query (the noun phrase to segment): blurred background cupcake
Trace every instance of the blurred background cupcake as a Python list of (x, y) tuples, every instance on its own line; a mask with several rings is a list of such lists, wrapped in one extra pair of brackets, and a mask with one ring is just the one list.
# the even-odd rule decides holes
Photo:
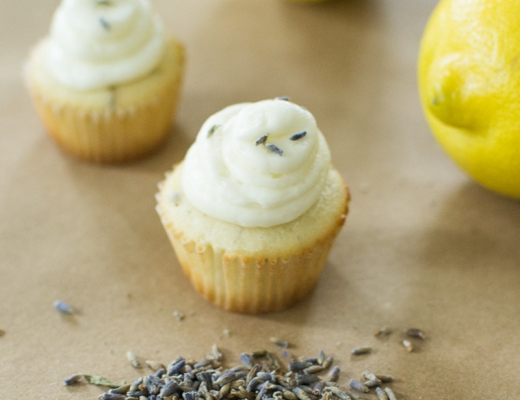
[(112, 163), (128, 161), (142, 156), (154, 149), (163, 141), (171, 129), (179, 97), (183, 74), (184, 58), (184, 47), (174, 38), (165, 32), (161, 20), (153, 13), (149, 0), (63, 0), (54, 15), (49, 36), (42, 40), (31, 53), (26, 71), (28, 86), (39, 114), (49, 133), (64, 151), (83, 160), (101, 163)]

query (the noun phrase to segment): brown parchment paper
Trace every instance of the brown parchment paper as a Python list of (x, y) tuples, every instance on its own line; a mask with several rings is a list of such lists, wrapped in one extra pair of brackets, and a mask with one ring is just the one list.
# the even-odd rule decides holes
[[(416, 86), (416, 62), (420, 37), (435, 0), (341, 0), (313, 6), (286, 3), (281, 0), (158, 0), (153, 2), (168, 29), (187, 45), (187, 74), (178, 120), (166, 145), (148, 158), (128, 165), (103, 167), (81, 163), (62, 154), (47, 136), (33, 108), (22, 79), (22, 67), (30, 48), (47, 32), (57, 0), (2, 2), (0, 21), (0, 326), (6, 333), (0, 340), (0, 399), (96, 399), (102, 389), (86, 385), (64, 387), (62, 380), (76, 371), (129, 382), (143, 373), (130, 367), (124, 353), (131, 350), (142, 357), (168, 363), (178, 355), (198, 359), (209, 353), (213, 342), (219, 345), (230, 365), (238, 363), (238, 354), (264, 348), (280, 352), (268, 339), (274, 335), (291, 342), (294, 355), (316, 355), (320, 349), (334, 356), (342, 371), (342, 385), (366, 369), (396, 376), (392, 386), (399, 399), (520, 399), (520, 203), (494, 194), (476, 185), (451, 162), (434, 141), (422, 115)], [(351, 211), (314, 293), (307, 300), (286, 312), (256, 316), (230, 314), (208, 303), (191, 288), (180, 268), (154, 209), (156, 185), (171, 166), (181, 160), (206, 117), (229, 104), (287, 95), (313, 112), (331, 147), (333, 162), (352, 189)], [(403, 328), (420, 327), (429, 337), (408, 354), (400, 344)], [(79, 310), (74, 317), (61, 316), (51, 306), (56, 298), (66, 301)], [(351, 348), (363, 345), (372, 346), (373, 354), (357, 357), (350, 356)], [(377, 339), (373, 334), (384, 325), (395, 329), (387, 339)], [(186, 315), (182, 322), (172, 317), (174, 310)]]

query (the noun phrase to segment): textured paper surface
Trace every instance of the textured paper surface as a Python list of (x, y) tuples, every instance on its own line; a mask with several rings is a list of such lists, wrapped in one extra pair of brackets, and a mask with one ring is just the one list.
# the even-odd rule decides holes
[[(0, 399), (96, 399), (102, 390), (92, 386), (63, 387), (62, 379), (77, 372), (130, 381), (143, 373), (130, 367), (124, 353), (131, 350), (142, 357), (168, 363), (179, 355), (197, 359), (210, 352), (211, 343), (218, 343), (230, 365), (238, 363), (238, 354), (264, 348), (277, 352), (268, 337), (275, 335), (291, 342), (294, 355), (316, 355), (321, 348), (334, 356), (342, 371), (343, 385), (366, 369), (396, 376), (392, 386), (399, 399), (480, 399), (520, 397), (520, 289), (520, 203), (493, 194), (471, 182), (440, 150), (430, 133), (421, 112), (416, 83), (416, 62), (420, 37), (435, 1), (345, 0), (314, 6), (291, 4), (278, 0), (160, 0), (154, 2), (168, 29), (186, 44), (188, 59), (186, 80), (177, 122), (166, 145), (146, 160), (122, 166), (102, 167), (81, 163), (62, 154), (47, 136), (35, 112), (21, 80), (22, 65), (31, 46), (46, 34), (57, 1), (17, 1), (4, 4), (0, 17), (0, 327), (7, 332), (0, 339)], [(352, 189), (351, 211), (313, 296), (286, 312), (257, 316), (230, 314), (209, 304), (191, 288), (180, 268), (154, 209), (156, 186), (168, 169), (181, 160), (205, 118), (229, 104), (287, 95), (313, 112), (331, 147), (333, 162)], [(410, 354), (400, 346), (402, 328), (421, 327), (429, 337)], [(68, 302), (79, 310), (73, 318), (60, 315), (51, 306), (57, 298)], [(373, 354), (353, 358), (350, 349), (363, 345), (373, 346)], [(376, 339), (373, 333), (386, 324), (395, 332), (385, 340)], [(183, 322), (172, 317), (174, 310), (185, 314)]]

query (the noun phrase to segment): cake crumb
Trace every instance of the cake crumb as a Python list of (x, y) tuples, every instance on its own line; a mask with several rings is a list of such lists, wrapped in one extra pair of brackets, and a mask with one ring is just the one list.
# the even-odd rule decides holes
[(179, 321), (185, 320), (184, 319), (184, 314), (176, 310), (171, 314)]

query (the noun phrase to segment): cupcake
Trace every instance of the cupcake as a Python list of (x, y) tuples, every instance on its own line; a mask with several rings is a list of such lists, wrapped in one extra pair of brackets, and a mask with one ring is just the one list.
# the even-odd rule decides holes
[(334, 241), (345, 220), (348, 209), (349, 193), (340, 175), (331, 165), (328, 146), (311, 113), (305, 109), (282, 98), (251, 103), (242, 103), (228, 107), (211, 116), (203, 125), (194, 143), (181, 163), (176, 165), (159, 186), (157, 210), (177, 256), (179, 263), (197, 291), (210, 301), (227, 310), (246, 313), (259, 313), (283, 310), (306, 297), (316, 284)]
[(54, 15), (49, 36), (41, 41), (30, 54), (26, 70), (28, 86), (38, 112), (49, 133), (65, 152), (84, 160), (100, 163), (111, 163), (122, 162), (141, 157), (155, 148), (165, 139), (172, 125), (178, 100), (183, 73), (184, 57), (183, 46), (170, 35), (166, 33), (160, 20), (152, 11), (148, 0), (63, 0)]

